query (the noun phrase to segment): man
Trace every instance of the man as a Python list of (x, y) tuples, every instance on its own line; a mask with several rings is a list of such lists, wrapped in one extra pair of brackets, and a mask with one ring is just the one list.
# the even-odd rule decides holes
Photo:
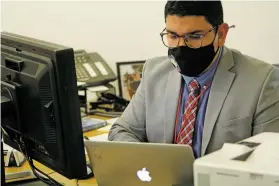
[(220, 1), (168, 1), (165, 6), (165, 18), (166, 26), (161, 35), (163, 42), (168, 48), (168, 56), (154, 58), (146, 61), (142, 80), (137, 92), (123, 114), (112, 127), (109, 134), (109, 140), (114, 140), (136, 142), (147, 142), (183, 144), (192, 146), (194, 154), (197, 158), (221, 148), (225, 142), (236, 142), (262, 132), (279, 132), (279, 69), (271, 65), (243, 54), (238, 51), (229, 49), (224, 46), (229, 27), (223, 20), (223, 9)]

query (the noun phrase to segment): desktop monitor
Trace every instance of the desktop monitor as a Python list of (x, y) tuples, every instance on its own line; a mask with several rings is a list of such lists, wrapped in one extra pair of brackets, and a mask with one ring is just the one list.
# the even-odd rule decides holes
[(1, 35), (1, 120), (2, 118), (1, 128), (4, 142), (17, 150), (22, 152), (28, 157), (28, 161), (35, 160), (43, 164), (70, 179), (83, 177), (87, 175), (86, 162), (80, 113), (80, 109), (76, 77), (73, 49), (55, 44), (18, 35), (2, 32)]

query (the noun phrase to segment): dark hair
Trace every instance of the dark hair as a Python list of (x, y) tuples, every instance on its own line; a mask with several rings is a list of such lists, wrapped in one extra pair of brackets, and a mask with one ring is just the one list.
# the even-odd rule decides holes
[(204, 16), (207, 21), (213, 26), (216, 26), (223, 23), (223, 10), (221, 1), (201, 1), (197, 0), (193, 1), (172, 1), (168, 0), (168, 1), (165, 6), (165, 20), (168, 15), (187, 16)]

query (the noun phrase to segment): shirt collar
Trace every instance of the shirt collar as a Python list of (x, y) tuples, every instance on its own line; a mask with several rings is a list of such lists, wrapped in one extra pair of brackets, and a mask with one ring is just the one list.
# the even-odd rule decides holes
[(206, 71), (198, 77), (190, 77), (183, 75), (182, 76), (185, 81), (188, 86), (189, 84), (194, 78), (199, 82), (201, 88), (202, 87), (207, 86), (213, 79), (215, 72), (217, 68), (219, 62), (222, 55), (223, 47), (221, 47), (218, 56), (215, 61), (213, 65), (211, 65), (211, 67)]

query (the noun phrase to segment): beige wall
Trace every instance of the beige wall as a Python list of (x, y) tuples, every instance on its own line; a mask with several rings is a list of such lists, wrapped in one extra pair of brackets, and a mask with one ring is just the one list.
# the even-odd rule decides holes
[[(115, 71), (115, 61), (140, 60), (161, 55), (166, 55), (167, 50), (161, 42), (159, 34), (164, 27), (164, 9), (165, 1), (93, 1), (77, 2), (69, 1), (55, 2), (31, 1), (27, 2), (21, 1), (2, 1), (2, 31), (8, 31), (58, 43), (78, 49), (84, 48), (89, 51), (97, 51), (104, 57)], [(279, 1), (259, 2), (261, 1), (224, 1), (224, 7), (225, 21), (231, 24), (235, 24), (236, 28), (230, 31), (227, 42), (228, 47), (236, 48), (247, 54), (261, 59), (271, 63), (279, 63), (279, 19)]]

